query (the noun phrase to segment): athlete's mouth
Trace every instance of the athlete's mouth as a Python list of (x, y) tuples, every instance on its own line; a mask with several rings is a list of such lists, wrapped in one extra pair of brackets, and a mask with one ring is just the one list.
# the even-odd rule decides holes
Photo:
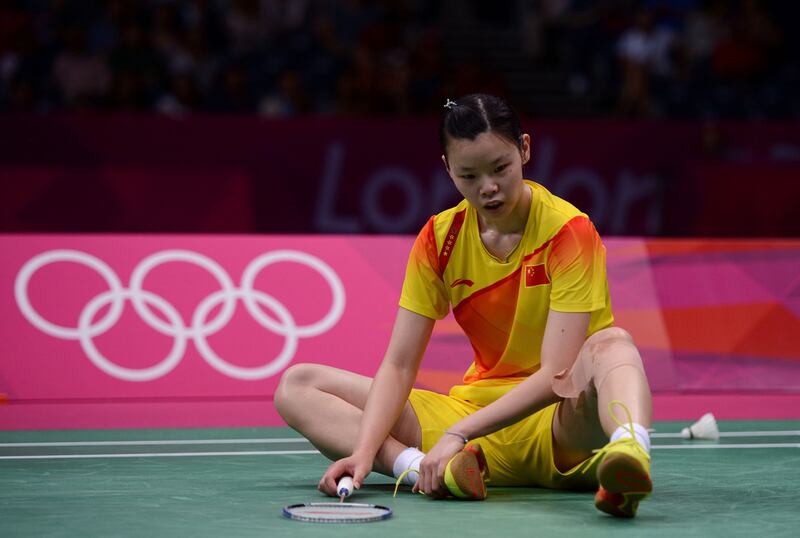
[(502, 201), (493, 201), (485, 204), (484, 203), (484, 208), (488, 210), (493, 211), (497, 209), (504, 204), (503, 203)]

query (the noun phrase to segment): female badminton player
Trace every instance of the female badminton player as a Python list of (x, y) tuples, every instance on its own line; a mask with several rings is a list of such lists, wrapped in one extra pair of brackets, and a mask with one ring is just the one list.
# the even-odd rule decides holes
[[(319, 490), (335, 497), (338, 478), (351, 475), (357, 488), (371, 470), (392, 476), (431, 497), (485, 498), (487, 478), (494, 485), (527, 485), (570, 490), (596, 490), (595, 507), (614, 516), (633, 517), (640, 501), (652, 492), (648, 430), (651, 420), (651, 395), (639, 353), (629, 333), (614, 324), (606, 274), (605, 249), (589, 217), (536, 182), (523, 179), (523, 165), (530, 160), (531, 140), (508, 102), (491, 95), (473, 94), (445, 104), (440, 129), (443, 165), (464, 199), (456, 206), (432, 216), (416, 238), (409, 258), (396, 319), (384, 359), (373, 379), (323, 365), (297, 364), (284, 371), (274, 404), (285, 421), (333, 461), (319, 483)], [(462, 383), (443, 394), (412, 388), (435, 322), (446, 316), (450, 308), (475, 351)]]

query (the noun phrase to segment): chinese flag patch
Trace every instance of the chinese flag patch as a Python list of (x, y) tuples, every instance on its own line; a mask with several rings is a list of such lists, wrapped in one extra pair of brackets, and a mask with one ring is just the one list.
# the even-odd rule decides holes
[(540, 264), (538, 265), (529, 265), (525, 266), (525, 287), (532, 287), (551, 283), (547, 275), (544, 264)]

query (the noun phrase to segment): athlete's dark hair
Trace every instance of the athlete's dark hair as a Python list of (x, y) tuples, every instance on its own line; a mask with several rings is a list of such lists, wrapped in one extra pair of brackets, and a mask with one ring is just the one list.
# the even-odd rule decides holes
[(519, 117), (513, 108), (503, 99), (493, 95), (476, 93), (467, 95), (454, 102), (448, 100), (444, 107), (440, 125), (440, 143), (445, 158), (447, 154), (447, 143), (449, 139), (466, 139), (473, 140), (479, 135), (486, 132), (492, 132), (508, 140), (521, 149), (522, 145), (522, 133)]

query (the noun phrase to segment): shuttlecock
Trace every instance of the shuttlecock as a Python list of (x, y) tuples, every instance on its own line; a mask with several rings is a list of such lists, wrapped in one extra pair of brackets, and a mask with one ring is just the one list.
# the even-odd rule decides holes
[(705, 414), (695, 423), (681, 431), (681, 438), (686, 439), (713, 440), (719, 440), (719, 432), (716, 420), (711, 412)]

